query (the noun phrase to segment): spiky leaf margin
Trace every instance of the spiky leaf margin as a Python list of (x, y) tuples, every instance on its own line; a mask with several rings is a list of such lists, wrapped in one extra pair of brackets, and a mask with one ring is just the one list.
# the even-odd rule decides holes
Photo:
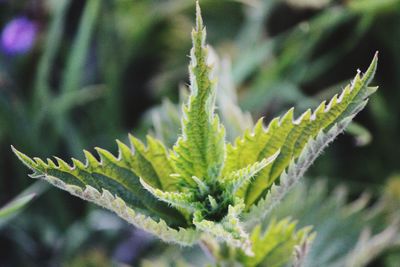
[[(128, 222), (144, 230), (157, 236), (165, 242), (174, 242), (183, 245), (191, 245), (198, 241), (199, 233), (193, 229), (186, 229), (182, 228), (176, 229), (169, 227), (165, 221), (161, 219), (157, 221), (139, 212), (137, 208), (133, 209), (121, 198), (117, 195), (112, 193), (108, 190), (104, 189), (100, 191), (89, 185), (82, 187), (72, 184), (67, 184), (62, 180), (46, 173), (40, 173), (39, 168), (50, 165), (54, 168), (65, 168), (68, 166), (53, 166), (54, 162), (48, 165), (38, 159), (34, 161), (22, 153), (13, 148), (13, 151), (24, 164), (34, 171), (33, 177), (39, 177), (44, 180), (57, 187), (85, 200), (92, 202), (100, 206), (112, 211)], [(75, 164), (73, 167), (69, 166), (68, 167), (71, 171), (78, 167)]]
[(254, 227), (251, 234), (251, 239), (253, 247), (254, 256), (250, 257), (239, 252), (238, 260), (246, 267), (264, 266), (273, 267), (280, 267), (290, 262), (293, 258), (296, 247), (301, 246), (305, 243), (311, 243), (316, 234), (311, 231), (312, 227), (305, 227), (299, 230), (296, 230), (297, 222), (292, 221), (288, 218), (277, 221), (272, 219), (264, 233), (260, 224)]
[(220, 123), (218, 116), (214, 112), (216, 91), (215, 93), (216, 82), (211, 76), (213, 72), (212, 67), (208, 65), (207, 61), (208, 55), (208, 49), (205, 45), (206, 32), (204, 28), (199, 5), (197, 3), (196, 29), (192, 31), (193, 47), (190, 54), (191, 60), (189, 67), (190, 79), (190, 94), (188, 104), (183, 106), (182, 130), (182, 134), (173, 148), (171, 155), (171, 159), (176, 171), (190, 184), (195, 185), (191, 179), (194, 176), (202, 180), (211, 181), (217, 179), (222, 168), (225, 155), (225, 132), (224, 128)]
[(335, 125), (326, 133), (321, 130), (317, 137), (314, 139), (309, 140), (306, 146), (297, 160), (293, 160), (289, 166), (287, 171), (284, 171), (279, 179), (280, 183), (279, 185), (273, 184), (266, 196), (255, 205), (251, 206), (250, 210), (246, 213), (245, 213), (243, 217), (249, 227), (263, 220), (268, 214), (283, 198), (303, 176), (306, 171), (325, 148), (341, 133), (342, 133), (351, 121), (354, 115), (343, 120)]
[(223, 171), (223, 175), (242, 168), (243, 167), (269, 157), (280, 150), (280, 154), (275, 161), (260, 172), (251, 184), (245, 189), (241, 191), (239, 196), (245, 198), (246, 207), (249, 208), (261, 198), (264, 197), (274, 183), (280, 183), (279, 178), (284, 170), (288, 168), (292, 161), (300, 156), (310, 140), (316, 138), (321, 131), (328, 131), (337, 124), (339, 124), (348, 118), (352, 118), (366, 105), (368, 96), (375, 92), (378, 87), (368, 87), (375, 73), (377, 65), (377, 53), (363, 77), (359, 71), (351, 84), (345, 87), (340, 96), (336, 95), (332, 98), (327, 106), (323, 101), (314, 112), (308, 110), (295, 120), (293, 116), (294, 109), (289, 110), (284, 116), (272, 120), (265, 130), (262, 118), (258, 121), (252, 132), (246, 131), (243, 137), (238, 138), (234, 144), (228, 144), (227, 149), (227, 156)]

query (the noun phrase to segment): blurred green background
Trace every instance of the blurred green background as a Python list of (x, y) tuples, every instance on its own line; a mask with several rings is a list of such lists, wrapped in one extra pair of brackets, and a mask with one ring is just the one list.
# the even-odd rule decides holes
[[(135, 265), (151, 252), (164, 251), (164, 246), (149, 236), (124, 223), (113, 215), (62, 192), (27, 177), (27, 171), (10, 151), (11, 144), (31, 155), (43, 157), (54, 156), (83, 158), (82, 149), (92, 150), (98, 145), (116, 153), (115, 138), (126, 138), (128, 131), (142, 138), (151, 127), (148, 113), (166, 97), (177, 103), (180, 85), (188, 82), (187, 68), (191, 29), (194, 21), (194, 1), (190, 0), (85, 0), (0, 0), (1, 50), (0, 57), (0, 207), (27, 189), (23, 194), (37, 193), (34, 201), (11, 221), (0, 223), (0, 266), (112, 266), (112, 261)], [(375, 51), (379, 51), (379, 66), (374, 82), (380, 89), (346, 134), (340, 137), (317, 162), (308, 173), (310, 189), (321, 176), (325, 178), (327, 191), (343, 183), (349, 190), (349, 201), (356, 199), (366, 190), (372, 194), (372, 203), (380, 199), (388, 182), (397, 181), (400, 168), (400, 0), (389, 0), (201, 0), (209, 42), (219, 55), (231, 59), (234, 82), (239, 94), (239, 105), (257, 118), (264, 115), (269, 120), (295, 105), (297, 115), (338, 92), (358, 70), (365, 70)], [(398, 266), (400, 250), (399, 245), (381, 254), (368, 266)], [(400, 191), (392, 190), (400, 202)], [(199, 257), (195, 249), (192, 254)]]

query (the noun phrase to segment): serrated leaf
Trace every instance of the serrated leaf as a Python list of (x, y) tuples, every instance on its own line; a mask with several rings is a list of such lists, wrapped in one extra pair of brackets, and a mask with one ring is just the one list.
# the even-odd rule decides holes
[(194, 176), (202, 180), (209, 181), (215, 180), (218, 176), (222, 167), (225, 156), (225, 132), (223, 127), (220, 123), (217, 115), (214, 114), (215, 102), (215, 89), (216, 83), (211, 76), (212, 72), (212, 68), (207, 63), (208, 49), (205, 45), (206, 32), (202, 20), (199, 7), (197, 5), (197, 11), (196, 28), (192, 33), (193, 47), (190, 54), (191, 62), (189, 66), (190, 80), (190, 96), (187, 104), (183, 106), (182, 133), (173, 149), (171, 156), (176, 172), (180, 174), (190, 185), (196, 186), (190, 179)]
[(280, 184), (272, 186), (264, 198), (257, 202), (257, 204), (251, 206), (250, 210), (243, 216), (248, 225), (253, 225), (263, 220), (270, 211), (275, 207), (300, 179), (318, 156), (329, 144), (331, 142), (348, 126), (354, 115), (343, 120), (336, 124), (326, 133), (321, 130), (315, 139), (310, 139), (297, 160), (293, 159), (287, 170), (282, 173), (280, 179), (279, 177)]
[(307, 240), (313, 239), (314, 235), (310, 234), (312, 228), (308, 227), (303, 228), (300, 230), (296, 231), (296, 222), (292, 222), (288, 219), (284, 219), (278, 222), (272, 219), (265, 232), (262, 232), (261, 225), (257, 225), (253, 230), (251, 236), (251, 240), (254, 253), (254, 257), (251, 257), (241, 254), (240, 261), (244, 266), (248, 267), (259, 266), (278, 267), (283, 266), (288, 263), (293, 256), (295, 247), (300, 245)]
[[(384, 251), (395, 246), (395, 240), (399, 238), (399, 221), (394, 218), (386, 218), (384, 214), (388, 214), (388, 210), (383, 203), (385, 198), (383, 195), (378, 199), (370, 200), (370, 195), (365, 193), (356, 199), (349, 195), (349, 188), (342, 185), (329, 190), (325, 180), (312, 179), (304, 183), (298, 183), (296, 186), (282, 202), (279, 206), (270, 213), (267, 217), (286, 218), (288, 215), (297, 220), (299, 225), (305, 225), (312, 224), (313, 228), (317, 235), (302, 266), (306, 267), (323, 267), (354, 266), (349, 263), (359, 257), (364, 260), (369, 261), (378, 256), (384, 253)], [(366, 249), (368, 255), (366, 258), (364, 253), (358, 254), (357, 243), (362, 244), (363, 250)], [(361, 240), (365, 230), (371, 230), (369, 238)], [(387, 225), (382, 225), (382, 218), (388, 219)], [(378, 244), (372, 239), (379, 240), (378, 248), (371, 244)], [(366, 266), (367, 262), (364, 262), (362, 266)]]
[[(172, 191), (177, 189), (177, 179), (170, 175), (173, 174), (173, 169), (170, 163), (167, 150), (160, 141), (150, 136), (147, 136), (147, 140), (148, 148), (141, 142), (130, 134), (129, 139), (135, 151), (134, 157), (138, 159), (132, 158), (132, 162), (138, 166), (133, 168), (140, 170), (136, 171), (137, 175), (153, 186), (168, 191)], [(120, 151), (125, 151), (127, 157), (132, 157), (132, 153), (126, 153), (128, 152), (121, 142), (118, 142)], [(143, 164), (140, 167), (139, 164)]]
[[(88, 182), (88, 172), (84, 175), (78, 173), (82, 171), (83, 164), (75, 160), (73, 167), (60, 160), (58, 166), (53, 163), (47, 164), (38, 159), (35, 161), (13, 148), (18, 157), (30, 168), (34, 171), (35, 178), (39, 176), (55, 186), (83, 199), (94, 203), (112, 211), (130, 223), (147, 231), (158, 236), (158, 237), (167, 242), (175, 242), (184, 245), (194, 244), (199, 236), (197, 230), (180, 228), (178, 230), (171, 228), (164, 219), (160, 218), (155, 219), (144, 214), (149, 213), (144, 208), (144, 204), (135, 199), (123, 198), (131, 193), (125, 188), (118, 192), (115, 190), (123, 186), (117, 182), (112, 186), (107, 188), (104, 186), (107, 182), (101, 180), (101, 176), (98, 176), (97, 182), (92, 185), (84, 185), (82, 181)], [(178, 218), (172, 218), (176, 214), (180, 215), (174, 210), (165, 205), (159, 207), (164, 209), (164, 216), (176, 223)], [(96, 161), (100, 166), (91, 166), (86, 168), (94, 168), (92, 173), (102, 170), (99, 168), (102, 164)], [(71, 177), (81, 182), (73, 184), (66, 182), (70, 182)], [(141, 197), (146, 198), (142, 191)], [(103, 184), (99, 191), (99, 184)], [(63, 178), (65, 174), (69, 178)], [(146, 204), (150, 204), (147, 199)], [(110, 181), (114, 178), (109, 177)], [(55, 174), (58, 178), (53, 176)], [(142, 190), (146, 193), (146, 190)]]
[(292, 160), (298, 158), (310, 138), (314, 138), (322, 130), (327, 131), (337, 123), (350, 116), (357, 114), (365, 105), (366, 98), (376, 90), (376, 88), (368, 86), (375, 72), (377, 64), (377, 54), (366, 72), (361, 78), (360, 73), (358, 73), (351, 84), (346, 87), (339, 96), (335, 95), (327, 105), (323, 101), (314, 112), (308, 110), (295, 120), (293, 117), (293, 109), (289, 110), (283, 117), (272, 120), (267, 129), (264, 128), (262, 119), (258, 121), (252, 133), (246, 132), (243, 137), (238, 138), (233, 145), (227, 145), (227, 157), (223, 171), (224, 174), (240, 169), (248, 165), (261, 160), (270, 156), (280, 149), (280, 153), (275, 162), (260, 172), (252, 183), (248, 187), (244, 195), (247, 207), (256, 202), (277, 179), (280, 175), (289, 165)]
[(224, 186), (228, 188), (228, 190), (231, 194), (235, 195), (239, 189), (246, 185), (250, 183), (252, 178), (263, 169), (274, 161), (279, 154), (279, 150), (277, 153), (268, 158), (255, 163), (242, 169), (235, 171), (231, 173), (227, 176), (222, 178), (222, 182)]
[(71, 166), (61, 159), (56, 158), (56, 163), (48, 158), (47, 163), (38, 158), (32, 159), (13, 148), (14, 152), (24, 164), (34, 171), (33, 178), (42, 178), (53, 183), (61, 183), (83, 190), (89, 185), (99, 191), (106, 190), (112, 194), (122, 198), (127, 205), (143, 213), (151, 216), (155, 219), (162, 219), (174, 226), (185, 225), (185, 220), (180, 212), (159, 201), (155, 198), (142, 186), (136, 173), (149, 175), (151, 169), (141, 169), (143, 163), (148, 164), (150, 163), (137, 158), (138, 153), (135, 154), (120, 142), (118, 142), (120, 150), (119, 158), (114, 157), (111, 153), (103, 149), (97, 148), (101, 160), (99, 162), (89, 151), (84, 151), (86, 159), (86, 164), (72, 158), (73, 165)]
[(140, 180), (140, 181), (144, 188), (147, 190), (154, 196), (162, 201), (167, 203), (177, 208), (181, 208), (188, 211), (188, 212), (193, 213), (197, 208), (197, 206), (195, 202), (195, 198), (193, 193), (189, 192), (166, 192), (152, 187), (141, 179)]

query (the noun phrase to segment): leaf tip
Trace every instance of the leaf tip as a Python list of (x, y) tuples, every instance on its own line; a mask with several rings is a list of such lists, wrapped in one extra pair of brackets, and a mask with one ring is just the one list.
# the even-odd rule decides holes
[(378, 49), (375, 53), (374, 58), (376, 58), (377, 61), (379, 55), (379, 51)]
[(203, 29), (203, 20), (202, 18), (200, 5), (198, 0), (196, 2), (196, 30), (199, 31)]
[(12, 144), (11, 147), (11, 148), (13, 152), (18, 158), (22, 163), (32, 170), (36, 171), (35, 170), (34, 166), (38, 165), (29, 157), (15, 148)]
[(372, 60), (368, 68), (363, 77), (363, 79), (366, 83), (367, 85), (371, 82), (375, 75), (377, 68), (378, 63), (379, 51), (376, 51)]

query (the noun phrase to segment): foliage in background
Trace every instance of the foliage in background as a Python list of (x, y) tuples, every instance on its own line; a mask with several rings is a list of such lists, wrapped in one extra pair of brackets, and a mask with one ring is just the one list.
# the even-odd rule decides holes
[(369, 193), (365, 193), (355, 200), (349, 201), (348, 196), (348, 188), (341, 186), (328, 193), (326, 181), (320, 181), (316, 183), (309, 182), (299, 185), (288, 196), (279, 207), (271, 213), (271, 217), (282, 218), (289, 216), (297, 220), (301, 227), (312, 223), (314, 231), (318, 233), (311, 247), (304, 266), (366, 266), (379, 255), (385, 253), (400, 245), (400, 217), (395, 213), (391, 212), (391, 205), (398, 205), (397, 197), (390, 196), (390, 190), (386, 189), (380, 199), (373, 204)]
[(0, 229), (21, 212), (33, 199), (39, 195), (45, 190), (46, 186), (43, 183), (39, 182), (35, 183), (17, 196), (4, 206), (0, 208)]

